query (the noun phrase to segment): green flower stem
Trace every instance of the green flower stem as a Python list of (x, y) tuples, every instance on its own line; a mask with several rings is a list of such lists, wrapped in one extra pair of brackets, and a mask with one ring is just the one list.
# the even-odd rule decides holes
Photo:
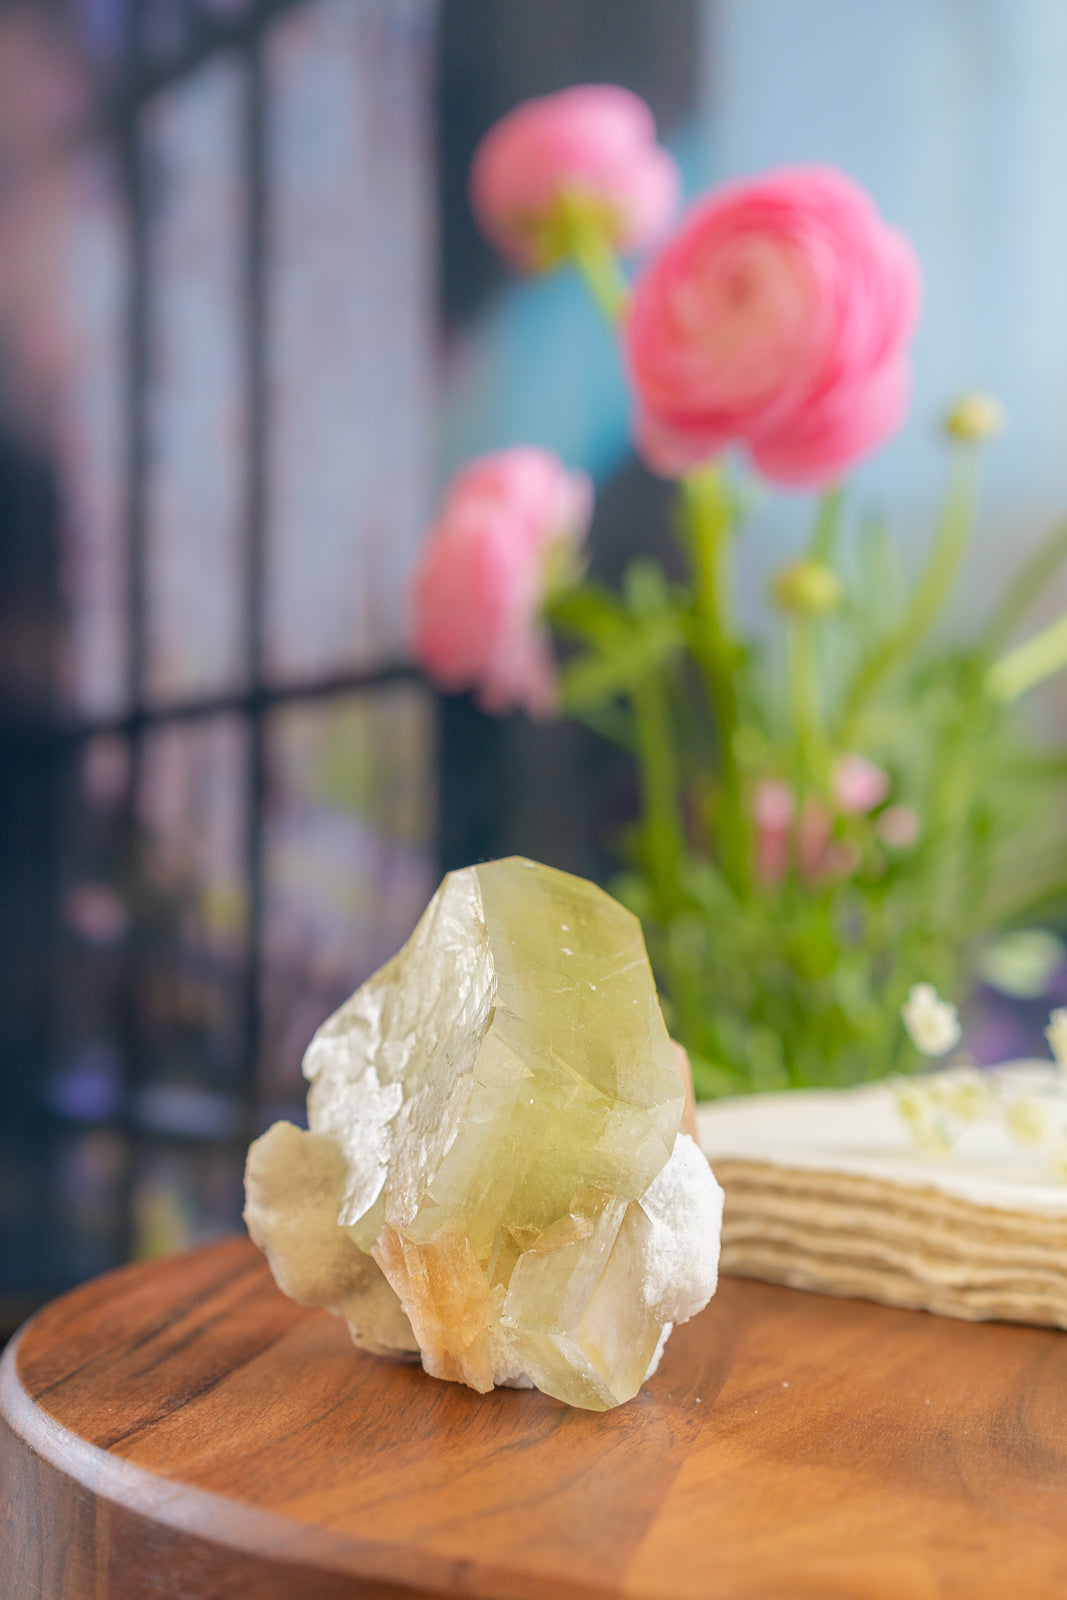
[(790, 624), (787, 640), (787, 652), (790, 694), (797, 745), (797, 766), (801, 787), (822, 790), (828, 781), (830, 762), (828, 743), (823, 719), (818, 671), (816, 623), (811, 617), (798, 617)]
[(836, 742), (839, 748), (847, 748), (852, 741), (856, 723), (871, 695), (896, 666), (908, 658), (933, 624), (946, 602), (956, 577), (972, 528), (977, 488), (978, 460), (975, 448), (962, 446), (954, 453), (944, 505), (933, 548), (903, 618), (865, 660), (850, 687), (842, 709)]
[(560, 198), (560, 226), (566, 249), (585, 281), (607, 322), (613, 326), (620, 321), (629, 299), (629, 284), (602, 221), (581, 196), (565, 195)]
[(682, 483), (694, 587), (693, 602), (694, 628), (692, 647), (704, 675), (717, 724), (719, 759), (718, 828), (722, 874), (735, 891), (746, 887), (749, 874), (748, 826), (742, 802), (740, 773), (736, 753), (739, 708), (735, 675), (738, 652), (732, 636), (731, 600), (731, 512), (721, 467), (714, 466), (691, 473)]
[(1067, 665), (1067, 614), (1001, 658), (989, 671), (985, 680), (985, 687), (992, 698), (1002, 703), (1014, 701), (1025, 692)]
[[(818, 660), (818, 633), (821, 617), (811, 614), (799, 614), (793, 618), (787, 635), (787, 657), (791, 703), (797, 743), (797, 768), (801, 788), (824, 789), (829, 779), (830, 751), (824, 720)], [(836, 548), (843, 494), (842, 485), (833, 485), (825, 493), (820, 502), (810, 548), (810, 560), (823, 566), (830, 565)]]
[(840, 484), (834, 484), (826, 491), (820, 501), (811, 547), (811, 557), (813, 561), (828, 565), (832, 562), (836, 547), (844, 489)]
[(665, 924), (677, 907), (679, 869), (685, 850), (684, 832), (677, 804), (677, 779), (667, 703), (662, 684), (656, 677), (649, 676), (634, 686), (631, 692), (642, 785), (644, 862), (649, 879), (655, 914)]

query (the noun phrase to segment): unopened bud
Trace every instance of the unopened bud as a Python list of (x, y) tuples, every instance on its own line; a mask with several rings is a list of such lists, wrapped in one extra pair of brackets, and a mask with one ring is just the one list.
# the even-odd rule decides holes
[(992, 395), (977, 391), (963, 395), (951, 408), (944, 420), (944, 430), (951, 438), (968, 443), (982, 443), (1000, 435), (1006, 424), (1006, 412), (1001, 402)]
[(805, 558), (788, 564), (779, 570), (773, 581), (773, 596), (778, 605), (785, 611), (800, 615), (815, 616), (827, 614), (837, 609), (842, 599), (842, 585), (836, 573), (828, 566), (813, 559)]

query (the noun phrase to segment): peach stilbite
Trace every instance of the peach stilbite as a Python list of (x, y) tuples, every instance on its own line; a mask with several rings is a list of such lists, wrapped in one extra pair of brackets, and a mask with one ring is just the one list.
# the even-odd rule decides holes
[(248, 1160), (246, 1221), (282, 1288), (306, 1304), (326, 1304), (345, 1320), (356, 1342), (375, 1351), (420, 1352), (426, 1372), (485, 1392), (499, 1384), (536, 1387), (575, 1406), (601, 1411), (631, 1398), (654, 1368), (672, 1326), (699, 1312), (716, 1288), (722, 1193), (683, 1120), (685, 1062), (670, 1045), (637, 919), (592, 883), (514, 858), (465, 869), (448, 875), (406, 946), (320, 1027), (305, 1056), (310, 1132), (279, 1122), (252, 1145)]

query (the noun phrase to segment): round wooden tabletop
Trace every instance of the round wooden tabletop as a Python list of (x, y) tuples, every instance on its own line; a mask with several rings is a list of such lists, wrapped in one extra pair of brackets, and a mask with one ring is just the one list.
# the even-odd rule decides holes
[(83, 1286), (51, 1304), (25, 1328), (0, 1367), (2, 1481), (0, 1586), (8, 1600), (277, 1600), (462, 1595), (513, 1600), (592, 1600), (625, 1595), (657, 1600), (1047, 1600), (1067, 1595), (1067, 1337), (1057, 1331), (962, 1323), (727, 1278), (708, 1311), (674, 1334), (659, 1372), (633, 1402), (605, 1415), (575, 1411), (532, 1391), (473, 1392), (355, 1350), (337, 1319), (293, 1305), (275, 1289), (263, 1259), (246, 1240), (232, 1240), (181, 1258), (135, 1265)]

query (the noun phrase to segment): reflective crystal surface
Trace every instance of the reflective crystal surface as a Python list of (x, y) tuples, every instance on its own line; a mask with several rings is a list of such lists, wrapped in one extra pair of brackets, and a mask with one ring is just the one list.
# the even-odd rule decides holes
[[(603, 1410), (635, 1395), (660, 1350), (666, 1327), (700, 1310), (715, 1289), (722, 1196), (706, 1162), (679, 1127), (684, 1094), (658, 1002), (638, 922), (607, 894), (581, 879), (515, 858), (448, 875), (406, 946), (321, 1026), (305, 1056), (311, 1134), (276, 1124), (249, 1152), (247, 1219), (283, 1287), (306, 1302), (329, 1304), (345, 1317), (357, 1342), (374, 1349), (419, 1349), (427, 1372), (486, 1392), (496, 1383), (531, 1384), (574, 1405)], [(316, 1251), (322, 1254), (322, 1283), (315, 1281)]]

